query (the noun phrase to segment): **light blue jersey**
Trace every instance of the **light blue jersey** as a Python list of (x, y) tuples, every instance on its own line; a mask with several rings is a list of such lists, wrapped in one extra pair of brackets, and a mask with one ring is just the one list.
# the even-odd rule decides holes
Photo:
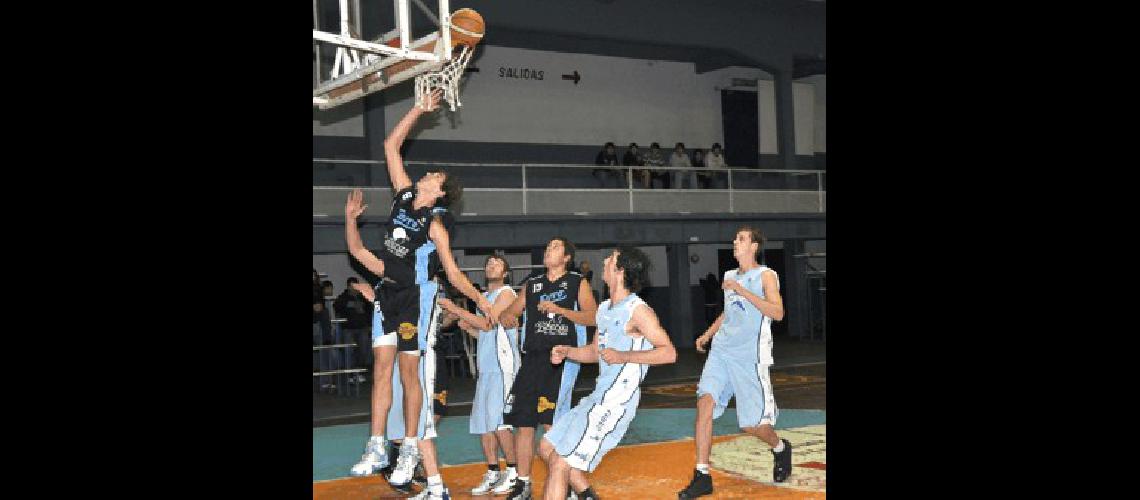
[[(697, 389), (698, 396), (710, 395), (715, 401), (713, 418), (720, 418), (732, 398), (736, 397), (736, 410), (739, 427), (746, 428), (762, 425), (774, 425), (779, 413), (774, 398), (769, 373), (772, 357), (771, 318), (766, 316), (742, 295), (732, 291), (725, 291), (725, 303), (724, 320), (720, 329), (713, 338)], [(737, 281), (747, 290), (761, 298), (766, 298), (760, 276), (766, 272), (776, 273), (765, 266), (760, 266), (740, 275), (737, 269), (726, 272), (723, 278)]]
[[(766, 316), (744, 296), (731, 290), (724, 290), (724, 320), (720, 330), (713, 338), (710, 349), (710, 355), (726, 356), (768, 365), (772, 364), (772, 351), (771, 318)], [(763, 288), (761, 274), (767, 271), (775, 272), (765, 266), (759, 266), (741, 275), (738, 270), (729, 270), (724, 275), (724, 280), (736, 280), (746, 289), (761, 298), (766, 298)]]
[[(599, 374), (594, 392), (582, 399), (564, 418), (557, 420), (544, 436), (567, 461), (570, 466), (583, 471), (592, 472), (605, 454), (620, 442), (635, 414), (640, 397), (640, 384), (648, 371), (648, 365), (632, 363), (610, 364), (599, 358)], [(600, 305), (596, 314), (599, 351), (608, 348), (621, 351), (644, 351), (654, 348), (644, 337), (628, 335), (626, 328), (634, 310), (645, 303), (635, 294), (631, 294), (613, 306), (608, 299)]]
[[(478, 378), (469, 421), (469, 432), (476, 434), (488, 433), (504, 427), (502, 422), (505, 396), (509, 392), (520, 362), (516, 329), (505, 330), (500, 324), (494, 330), (480, 331), (477, 341), (477, 360)], [(513, 298), (515, 292), (508, 286), (504, 286), (496, 290), (482, 294), (493, 304), (501, 294), (506, 293)], [(483, 313), (479, 310), (478, 315), (483, 318)]]

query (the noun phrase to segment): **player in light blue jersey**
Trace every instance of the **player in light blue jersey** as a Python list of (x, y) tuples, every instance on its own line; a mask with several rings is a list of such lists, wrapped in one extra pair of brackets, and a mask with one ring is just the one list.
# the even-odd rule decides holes
[(582, 347), (554, 346), (549, 360), (556, 365), (566, 360), (599, 364), (599, 372), (594, 391), (583, 399), (545, 433), (540, 446), (540, 455), (546, 462), (549, 470), (544, 498), (562, 500), (566, 498), (568, 484), (581, 500), (598, 498), (586, 480), (586, 472), (592, 472), (598, 465), (603, 456), (620, 442), (635, 415), (640, 396), (640, 386), (650, 365), (674, 363), (677, 352), (654, 312), (635, 292), (640, 290), (647, 280), (650, 262), (644, 253), (633, 247), (620, 247), (604, 260), (603, 278), (611, 291), (611, 298), (600, 305), (596, 314), (597, 333), (593, 343)]
[(773, 396), (769, 373), (772, 357), (771, 321), (782, 320), (785, 315), (776, 272), (758, 263), (763, 240), (762, 232), (745, 225), (737, 230), (733, 243), (733, 252), (739, 268), (725, 272), (723, 283), (725, 301), (724, 312), (696, 341), (697, 351), (704, 352), (705, 344), (712, 343), (697, 389), (698, 400), (695, 433), (697, 463), (693, 481), (677, 495), (683, 500), (713, 493), (712, 481), (708, 468), (712, 437), (712, 420), (722, 415), (731, 398), (736, 397), (738, 422), (743, 431), (757, 437), (772, 447), (774, 458), (774, 482), (784, 482), (791, 471), (791, 444), (785, 439), (781, 440), (773, 429), (778, 413)]
[[(520, 364), (517, 329), (506, 329), (499, 325), (493, 325), (482, 313), (475, 315), (443, 298), (440, 303), (443, 308), (460, 319), (460, 327), (478, 339), (476, 360), (478, 376), (469, 422), (470, 433), (480, 435), (488, 470), (481, 483), (471, 490), (472, 495), (505, 494), (513, 487), (518, 476), (512, 426), (503, 423), (504, 401)], [(501, 254), (496, 253), (487, 257), (484, 268), (487, 292), (483, 294), (492, 304), (492, 313), (496, 315), (510, 305), (518, 294), (509, 286), (510, 266)], [(507, 469), (500, 473), (497, 451), (501, 447), (506, 461)]]

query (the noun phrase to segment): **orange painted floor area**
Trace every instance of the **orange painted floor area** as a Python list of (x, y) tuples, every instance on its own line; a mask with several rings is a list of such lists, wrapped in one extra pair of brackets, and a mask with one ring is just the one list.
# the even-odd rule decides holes
[[(610, 499), (675, 499), (678, 491), (687, 485), (693, 474), (694, 444), (691, 439), (619, 447), (606, 454), (596, 471), (590, 475), (591, 485), (600, 497)], [(764, 498), (787, 499), (822, 499), (826, 497), (825, 492), (805, 491), (765, 484), (737, 475), (717, 470), (714, 458), (712, 472), (715, 491), (704, 499), (747, 499)], [(391, 489), (381, 476), (363, 478), (348, 478), (313, 482), (314, 500), (337, 500), (395, 498), (408, 497)], [(469, 490), (479, 483), (486, 469), (484, 464), (476, 463), (443, 468), (442, 476), (454, 499), (477, 498), (502, 499), (506, 496), (472, 496)], [(531, 472), (536, 498), (540, 498), (546, 475), (545, 463), (536, 457)], [(770, 461), (767, 465), (757, 464), (757, 476), (770, 478)], [(740, 434), (714, 437), (714, 445), (741, 438)], [(797, 468), (792, 477), (796, 477)]]

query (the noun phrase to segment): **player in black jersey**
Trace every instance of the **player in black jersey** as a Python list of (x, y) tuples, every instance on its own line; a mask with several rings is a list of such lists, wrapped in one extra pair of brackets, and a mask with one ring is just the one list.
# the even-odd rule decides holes
[(518, 327), (518, 317), (525, 311), (525, 324), (521, 333), (521, 363), (504, 407), (504, 423), (516, 427), (515, 445), (518, 462), (518, 479), (507, 500), (525, 500), (531, 498), (530, 470), (534, 454), (534, 435), (537, 424), (541, 423), (547, 431), (553, 422), (570, 409), (572, 391), (579, 369), (578, 363), (570, 361), (556, 365), (551, 363), (551, 351), (555, 345), (582, 346), (585, 342), (585, 326), (595, 326), (596, 304), (587, 281), (578, 273), (566, 270), (574, 260), (575, 246), (565, 238), (555, 237), (547, 244), (544, 255), (545, 273), (530, 278), (523, 282), (523, 291), (498, 318), (505, 328)]
[[(431, 353), (428, 343), (438, 325), (439, 308), (435, 304), (440, 285), (432, 278), (441, 266), (452, 284), (489, 315), (492, 306), (459, 270), (450, 249), (450, 231), (453, 219), (447, 209), (462, 196), (462, 188), (453, 176), (443, 171), (428, 172), (413, 185), (404, 168), (400, 148), (411, 128), (425, 110), (415, 105), (395, 127), (383, 144), (394, 195), (391, 210), (384, 228), (384, 247), (374, 254), (364, 247), (355, 221), (366, 209), (360, 189), (351, 193), (346, 204), (346, 238), (350, 253), (368, 269), (385, 280), (377, 289), (374, 314), (373, 343), (375, 358), (371, 436), (362, 460), (352, 468), (352, 475), (372, 475), (389, 464), (384, 444), (388, 413), (392, 405), (392, 366), (399, 350), (399, 378), (402, 388), (404, 440), (396, 466), (389, 480), (395, 487), (406, 487), (422, 454), (430, 488), (434, 491), (443, 489), (438, 473), (434, 448), (429, 440), (436, 435), (430, 412), (422, 411), (426, 405), (420, 372), (421, 352)], [(426, 112), (438, 109), (440, 93), (433, 92)], [(423, 385), (432, 385), (433, 371), (424, 375)]]

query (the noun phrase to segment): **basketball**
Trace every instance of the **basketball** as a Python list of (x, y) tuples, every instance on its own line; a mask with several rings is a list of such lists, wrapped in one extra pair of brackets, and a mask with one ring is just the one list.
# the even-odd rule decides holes
[(485, 31), (485, 26), (482, 16), (474, 10), (467, 8), (462, 8), (452, 13), (451, 18), (452, 27), (451, 32), (452, 43), (453, 47), (459, 44), (464, 44), (474, 48), (481, 40)]

